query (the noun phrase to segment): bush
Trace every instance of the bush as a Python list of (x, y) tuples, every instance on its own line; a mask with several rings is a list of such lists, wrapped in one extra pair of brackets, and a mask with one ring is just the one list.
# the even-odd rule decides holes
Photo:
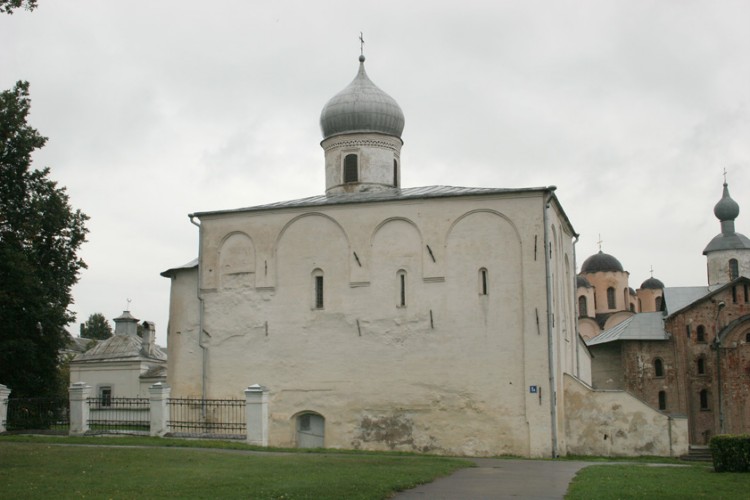
[(718, 435), (713, 437), (710, 442), (710, 446), (715, 472), (746, 472), (750, 471), (750, 435), (744, 434), (742, 435)]

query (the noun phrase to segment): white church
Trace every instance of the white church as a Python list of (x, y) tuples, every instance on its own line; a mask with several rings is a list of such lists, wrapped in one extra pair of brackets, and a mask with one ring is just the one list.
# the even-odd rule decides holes
[(555, 194), (555, 186), (513, 189), (440, 186), (401, 187), (401, 153), (404, 117), (398, 103), (369, 80), (362, 55), (355, 79), (325, 105), (320, 116), (326, 185), (323, 195), (259, 206), (190, 214), (191, 221), (199, 227), (199, 259), (162, 273), (171, 279), (168, 380), (173, 397), (236, 398), (252, 383), (268, 389), (268, 444), (272, 446), (323, 446), (331, 448), (399, 450), (478, 456), (509, 454), (539, 458), (577, 453), (618, 454), (678, 454), (687, 450), (686, 423), (659, 413), (622, 391), (592, 391), (590, 355), (576, 328), (574, 243), (577, 236)]

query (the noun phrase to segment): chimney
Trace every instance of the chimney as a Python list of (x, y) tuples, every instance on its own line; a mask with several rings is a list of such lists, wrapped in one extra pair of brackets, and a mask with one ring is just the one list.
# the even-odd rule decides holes
[(146, 357), (153, 357), (155, 338), (155, 324), (150, 321), (144, 321), (142, 324), (143, 329), (143, 333), (141, 350), (141, 354)]

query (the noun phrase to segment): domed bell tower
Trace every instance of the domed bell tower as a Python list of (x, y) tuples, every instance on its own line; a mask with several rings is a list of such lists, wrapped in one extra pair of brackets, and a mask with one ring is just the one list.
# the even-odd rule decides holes
[(731, 198), (725, 179), (721, 200), (714, 206), (714, 214), (721, 223), (721, 233), (714, 237), (703, 252), (707, 259), (708, 285), (718, 285), (725, 284), (740, 276), (750, 276), (750, 239), (735, 231), (735, 220), (739, 214), (740, 208), (737, 202)]
[(321, 113), (320, 122), (323, 139), (321, 146), (325, 152), (326, 194), (373, 192), (399, 188), (401, 175), (400, 152), (403, 143), (401, 136), (405, 122), (403, 112), (395, 100), (376, 86), (367, 76), (364, 66), (365, 57), (361, 54), (359, 70), (353, 81), (345, 88), (328, 101)]

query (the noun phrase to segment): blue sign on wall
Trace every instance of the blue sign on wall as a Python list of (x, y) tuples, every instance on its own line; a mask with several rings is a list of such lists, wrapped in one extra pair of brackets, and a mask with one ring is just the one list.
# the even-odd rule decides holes
[(532, 393), (532, 394), (537, 393), (537, 386), (535, 385), (531, 385), (529, 388), (529, 392)]

